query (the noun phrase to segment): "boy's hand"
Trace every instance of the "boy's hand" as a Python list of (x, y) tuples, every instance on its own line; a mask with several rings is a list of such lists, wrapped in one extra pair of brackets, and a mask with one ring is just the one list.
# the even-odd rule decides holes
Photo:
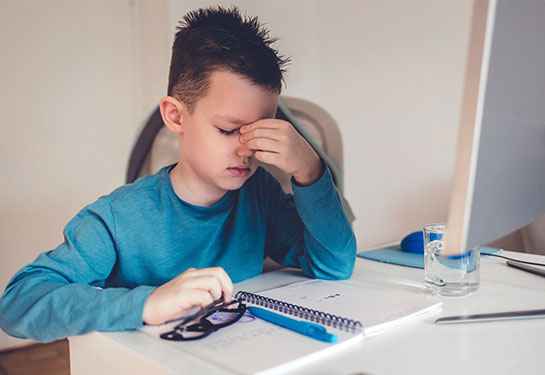
[(276, 119), (262, 119), (240, 128), (240, 141), (248, 146), (248, 148), (255, 151), (255, 158), (259, 161), (274, 165), (289, 174), (293, 176), (298, 184), (304, 186), (311, 185), (319, 179), (322, 173), (322, 168), (320, 160), (317, 154), (304, 138), (299, 134), (289, 122)]
[(204, 307), (223, 296), (226, 303), (232, 300), (233, 285), (231, 280), (225, 271), (220, 267), (209, 268), (197, 269), (192, 268), (187, 270), (170, 281), (155, 289), (148, 298), (144, 307), (143, 316), (144, 323), (149, 324), (160, 324), (184, 314), (196, 306)]

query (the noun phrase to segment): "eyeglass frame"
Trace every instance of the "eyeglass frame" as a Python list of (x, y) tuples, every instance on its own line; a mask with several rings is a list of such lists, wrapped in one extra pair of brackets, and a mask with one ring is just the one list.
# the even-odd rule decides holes
[[(220, 329), (231, 325), (237, 322), (243, 316), (246, 311), (246, 306), (242, 301), (242, 299), (235, 299), (227, 303), (222, 303), (224, 298), (220, 298), (196, 313), (183, 319), (181, 323), (174, 327), (173, 331), (165, 332), (159, 336), (163, 339), (174, 341), (191, 341), (200, 339), (208, 336), (212, 333)], [(218, 324), (212, 324), (207, 318), (218, 312), (238, 313), (237, 317), (230, 321)], [(182, 332), (203, 332), (202, 335), (191, 337), (184, 337)], [(197, 323), (185, 326), (187, 323), (193, 320), (204, 313)], [(236, 303), (240, 303), (236, 309), (228, 309), (227, 307)]]

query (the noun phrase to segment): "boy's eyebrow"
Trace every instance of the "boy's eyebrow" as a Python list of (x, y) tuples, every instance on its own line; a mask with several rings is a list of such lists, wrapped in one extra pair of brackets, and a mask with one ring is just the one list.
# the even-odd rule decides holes
[(242, 120), (227, 114), (225, 115), (221, 115), (216, 117), (216, 119), (223, 121), (226, 121), (233, 124), (240, 125), (244, 125), (245, 123), (246, 122)]

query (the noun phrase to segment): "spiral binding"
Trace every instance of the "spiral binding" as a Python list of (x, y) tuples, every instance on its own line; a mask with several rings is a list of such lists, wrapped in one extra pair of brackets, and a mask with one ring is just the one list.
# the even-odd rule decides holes
[(349, 319), (335, 315), (312, 309), (263, 296), (243, 291), (238, 291), (235, 296), (236, 299), (240, 299), (246, 302), (284, 313), (289, 315), (307, 320), (311, 322), (324, 325), (352, 333), (360, 333), (363, 329), (363, 325), (358, 321)]

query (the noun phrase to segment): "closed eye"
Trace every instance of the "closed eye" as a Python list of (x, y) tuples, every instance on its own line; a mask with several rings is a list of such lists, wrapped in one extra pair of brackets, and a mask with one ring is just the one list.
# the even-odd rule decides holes
[(219, 128), (218, 127), (219, 132), (224, 135), (231, 135), (236, 134), (234, 133), (238, 131), (238, 129), (235, 129), (230, 131)]

